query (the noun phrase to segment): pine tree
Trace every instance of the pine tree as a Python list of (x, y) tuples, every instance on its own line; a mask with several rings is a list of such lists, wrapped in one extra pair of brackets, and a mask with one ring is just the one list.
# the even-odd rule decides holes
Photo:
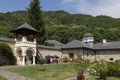
[(29, 6), (28, 11), (28, 23), (33, 27), (39, 31), (39, 34), (37, 34), (36, 39), (37, 39), (37, 43), (40, 44), (44, 44), (45, 38), (45, 24), (43, 18), (41, 9), (40, 5), (40, 1), (38, 0), (32, 0)]

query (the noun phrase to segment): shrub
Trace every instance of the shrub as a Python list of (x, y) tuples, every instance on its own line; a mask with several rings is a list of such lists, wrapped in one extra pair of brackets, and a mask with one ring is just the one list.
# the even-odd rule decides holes
[(15, 65), (16, 63), (16, 58), (13, 53), (11, 48), (8, 44), (4, 43), (0, 43), (0, 65)]
[(116, 60), (118, 61), (112, 62), (108, 62), (108, 64), (106, 64), (110, 67), (108, 67), (108, 71), (107, 75), (110, 76), (119, 77), (120, 75), (120, 61)]
[(44, 59), (39, 59), (36, 55), (36, 62), (35, 60), (36, 64), (38, 64), (42, 65), (46, 62), (45, 61)]
[(40, 60), (40, 64), (43, 65), (45, 62), (45, 60)]
[(81, 55), (77, 55), (77, 57), (73, 62), (74, 67), (78, 75), (81, 76), (86, 72), (88, 67), (89, 67), (90, 63), (90, 61), (86, 59), (83, 59)]
[(89, 68), (89, 72), (90, 74), (100, 76), (98, 77), (103, 78), (107, 76), (108, 69), (107, 62), (103, 60), (99, 61), (97, 61), (93, 62)]
[(64, 57), (63, 58), (63, 62), (68, 62), (68, 57), (66, 56)]
[(41, 71), (45, 71), (45, 68), (40, 68), (39, 70)]

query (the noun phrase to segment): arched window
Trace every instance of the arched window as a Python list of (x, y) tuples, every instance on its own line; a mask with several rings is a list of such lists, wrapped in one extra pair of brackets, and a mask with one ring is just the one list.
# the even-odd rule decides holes
[(33, 54), (33, 52), (31, 50), (27, 50), (26, 55), (28, 56), (32, 56)]
[(32, 64), (33, 62), (33, 56), (34, 52), (35, 52), (33, 48), (28, 48), (26, 51), (26, 56), (25, 60), (26, 64)]
[(20, 57), (22, 56), (22, 52), (21, 48), (17, 48), (19, 49), (16, 49), (17, 56)]
[(20, 60), (21, 62), (22, 60), (22, 49), (21, 48), (17, 48), (16, 51), (17, 55)]
[(26, 50), (26, 55), (29, 56), (33, 56), (34, 52), (35, 54), (34, 49), (30, 48), (29, 48)]

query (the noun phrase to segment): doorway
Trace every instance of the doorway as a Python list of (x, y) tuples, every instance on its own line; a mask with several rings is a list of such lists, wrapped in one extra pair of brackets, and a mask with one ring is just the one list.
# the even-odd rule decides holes
[(69, 57), (70, 61), (73, 61), (74, 59), (74, 53), (69, 53)]
[(31, 65), (33, 62), (33, 52), (30, 50), (29, 49), (26, 53), (25, 62), (26, 65)]

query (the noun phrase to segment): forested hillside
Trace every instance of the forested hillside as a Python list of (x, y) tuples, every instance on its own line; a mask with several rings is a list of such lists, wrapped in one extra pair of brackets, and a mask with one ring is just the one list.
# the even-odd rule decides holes
[[(71, 14), (67, 12), (63, 11), (44, 11), (43, 14), (46, 27), (46, 32), (47, 39), (55, 39), (61, 42), (66, 43), (69, 41), (74, 40), (72, 39), (77, 39), (81, 40), (82, 36), (86, 33), (92, 33), (95, 37), (96, 42), (100, 42), (103, 38), (106, 38), (108, 42), (109, 41), (120, 41), (120, 19), (113, 18), (106, 16), (102, 16), (104, 15), (94, 17), (90, 15), (78, 14)], [(27, 22), (27, 12), (25, 11), (15, 11), (17, 12), (0, 13), (0, 36), (5, 37), (13, 37), (15, 36), (11, 33), (9, 31), (17, 27), (26, 22)]]

